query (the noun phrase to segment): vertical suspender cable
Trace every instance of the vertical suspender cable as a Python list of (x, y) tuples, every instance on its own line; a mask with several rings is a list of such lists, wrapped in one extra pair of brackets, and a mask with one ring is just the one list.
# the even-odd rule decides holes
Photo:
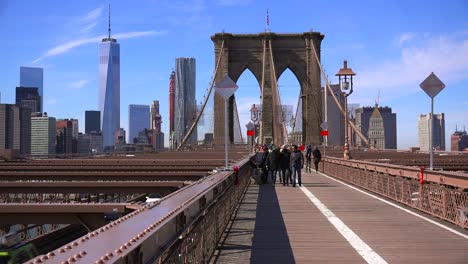
[[(274, 103), (277, 108), (278, 106), (279, 112), (279, 116), (273, 119), (276, 121), (280, 121), (282, 125), (282, 130), (284, 142), (286, 144), (288, 144), (288, 139), (287, 132), (285, 124), (285, 120), (283, 117), (283, 111), (281, 103), (281, 99), (279, 93), (278, 84), (277, 86), (276, 72), (273, 55), (271, 42), (270, 40), (269, 45), (269, 46), (271, 62), (270, 68), (272, 73), (272, 78), (273, 94), (275, 95), (275, 99)], [(278, 141), (276, 144), (280, 144)], [(276, 130), (278, 129), (275, 125)], [(275, 135), (277, 135), (276, 132)]]
[(265, 64), (266, 46), (266, 40), (264, 39), (262, 40), (263, 44), (263, 49), (262, 68), (262, 82), (261, 87), (262, 105), (262, 118), (260, 122), (260, 127), (259, 138), (258, 142), (261, 144), (263, 144), (263, 120), (262, 122), (263, 117), (263, 113), (265, 108), (263, 104), (264, 94), (265, 76)]

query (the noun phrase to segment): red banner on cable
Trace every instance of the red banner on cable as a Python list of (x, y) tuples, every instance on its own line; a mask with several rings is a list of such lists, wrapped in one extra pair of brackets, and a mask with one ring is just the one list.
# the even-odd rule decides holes
[(328, 136), (329, 134), (328, 130), (322, 130), (320, 133), (321, 136)]

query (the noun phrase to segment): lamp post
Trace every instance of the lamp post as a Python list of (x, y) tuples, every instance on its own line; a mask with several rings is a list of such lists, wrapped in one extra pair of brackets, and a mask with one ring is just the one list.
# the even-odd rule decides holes
[(295, 127), (295, 118), (293, 115), (290, 120), (290, 124), (291, 130), (289, 143), (290, 145), (295, 143), (291, 141), (293, 141), (293, 134)]
[(352, 70), (352, 69), (347, 67), (347, 60), (344, 60), (343, 65), (343, 66), (336, 75), (339, 79), (339, 84), (345, 99), (344, 106), (345, 133), (344, 155), (344, 159), (348, 160), (349, 158), (350, 160), (350, 155), (348, 137), (348, 120), (347, 101), (347, 97), (352, 94), (353, 90), (353, 76), (356, 75)]
[(256, 132), (256, 122), (258, 121), (259, 115), (259, 111), (255, 104), (253, 104), (250, 110), (251, 114), (251, 121), (253, 122), (254, 126), (254, 132), (252, 141), (252, 145), (255, 140)]

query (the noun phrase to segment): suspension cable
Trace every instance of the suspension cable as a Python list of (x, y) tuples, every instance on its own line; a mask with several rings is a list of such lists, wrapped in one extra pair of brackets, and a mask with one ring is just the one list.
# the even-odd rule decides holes
[[(326, 85), (326, 86), (331, 94), (338, 108), (343, 115), (347, 115), (335, 95), (331, 87), (328, 79), (320, 63), (313, 41), (311, 41), (315, 57), (323, 78), (325, 79)], [(359, 129), (348, 119), (348, 123), (361, 139), (362, 140), (368, 145), (370, 145), (368, 141)]]
[[(279, 105), (279, 114), (280, 112), (279, 118), (281, 119), (283, 138), (284, 138), (284, 142), (287, 146), (288, 142), (288, 139), (287, 132), (285, 124), (285, 118), (284, 118), (282, 106), (278, 88), (276, 76), (276, 72), (273, 55), (272, 48), (271, 39), (269, 42), (269, 47), (271, 62), (270, 69), (272, 73), (273, 81), (272, 85), (274, 90), (273, 90), (275, 97), (275, 103), (278, 108), (278, 103)], [(274, 118), (276, 122), (277, 120), (278, 122), (278, 118)], [(275, 126), (276, 130), (278, 129)], [(272, 112), (275, 113), (275, 111)]]
[[(262, 82), (261, 86), (262, 112), (262, 118), (260, 119), (263, 119), (264, 106), (263, 103), (264, 95), (265, 77), (265, 65), (266, 47), (266, 40), (264, 39), (262, 40), (263, 44), (263, 49), (262, 68)], [(260, 123), (259, 142), (261, 144), (263, 144), (263, 123), (262, 121), (258, 123)]]
[(237, 116), (236, 120), (237, 119), (238, 128), (237, 128), (240, 133), (241, 139), (241, 143), (244, 144), (244, 142), (242, 132), (240, 121), (239, 115), (238, 113), (237, 104), (235, 98), (234, 99), (234, 108), (233, 106), (235, 113), (236, 117)]
[[(299, 110), (299, 106), (301, 106), (301, 108), (302, 108), (302, 102), (303, 104), (301, 97), (301, 93), (303, 92), (299, 91), (299, 94), (297, 103), (296, 108), (296, 112), (294, 114), (294, 120), (292, 128), (292, 132), (290, 133), (294, 133), (295, 131), (297, 119), (298, 114)], [(301, 113), (302, 111), (303, 110), (301, 109)], [(301, 117), (302, 119), (302, 116)]]
[(214, 84), (219, 65), (223, 54), (224, 46), (224, 40), (223, 38), (221, 45), (221, 49), (219, 57), (215, 67), (214, 74), (209, 87), (208, 94), (204, 99), (205, 99), (200, 112), (198, 113), (197, 117), (193, 123), (192, 124), (189, 130), (176, 150), (180, 150), (185, 144), (188, 139), (192, 133), (203, 113), (207, 103), (210, 97)]

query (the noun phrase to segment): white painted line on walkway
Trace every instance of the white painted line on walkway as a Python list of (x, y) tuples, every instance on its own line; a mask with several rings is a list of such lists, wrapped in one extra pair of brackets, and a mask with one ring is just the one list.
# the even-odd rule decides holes
[(444, 229), (453, 233), (463, 238), (468, 239), (468, 235), (466, 235), (458, 231), (444, 225), (428, 218), (411, 211), (396, 204), (388, 201), (377, 196), (362, 190), (358, 188), (348, 184), (342, 181), (329, 176), (320, 172), (319, 172), (321, 175), (344, 185), (360, 192), (374, 198), (406, 212), (429, 222)]
[(364, 258), (367, 263), (373, 263), (383, 264), (387, 262), (374, 251), (361, 239), (329, 209), (309, 190), (306, 187), (302, 186), (300, 188), (310, 200), (321, 212), (327, 219), (341, 234), (350, 244), (357, 252), (360, 255)]

